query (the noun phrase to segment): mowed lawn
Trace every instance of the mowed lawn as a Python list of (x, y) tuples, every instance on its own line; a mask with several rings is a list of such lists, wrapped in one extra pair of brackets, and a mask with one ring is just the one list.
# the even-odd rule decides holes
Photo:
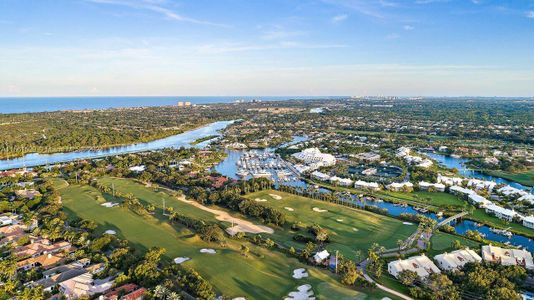
[(428, 254), (429, 256), (433, 256), (441, 253), (454, 251), (453, 244), (454, 241), (459, 241), (462, 246), (465, 246), (475, 250), (479, 250), (481, 243), (471, 240), (465, 238), (460, 236), (455, 235), (442, 232), (436, 232), (431, 238), (430, 243), (431, 241), (431, 248)]
[(486, 173), (492, 176), (501, 177), (509, 180), (514, 181), (527, 186), (534, 186), (534, 169), (526, 171), (515, 173), (497, 170), (483, 170), (485, 174)]
[[(319, 299), (379, 299), (388, 295), (374, 290), (372, 294), (352, 290), (344, 287), (325, 271), (311, 269), (309, 278), (298, 280), (291, 278), (292, 271), (297, 268), (306, 267), (295, 259), (274, 251), (270, 251), (247, 243), (252, 252), (247, 259), (240, 254), (239, 247), (243, 242), (229, 240), (226, 247), (204, 242), (183, 226), (169, 224), (159, 212), (154, 216), (142, 217), (122, 207), (107, 208), (100, 205), (110, 199), (90, 186), (71, 185), (60, 189), (64, 208), (70, 216), (93, 220), (99, 225), (98, 231), (103, 232), (110, 229), (115, 230), (120, 237), (130, 240), (132, 246), (141, 251), (156, 246), (167, 249), (166, 258), (172, 259), (181, 255), (192, 259), (183, 264), (197, 270), (222, 293), (230, 298), (243, 296), (249, 299), (280, 299), (301, 284), (311, 284)], [(145, 197), (157, 199), (164, 196), (136, 183), (131, 181), (124, 186), (135, 185), (130, 187), (130, 192), (140, 199)], [(211, 215), (193, 207), (180, 207), (181, 203), (170, 197), (167, 204), (182, 208), (182, 212), (194, 216)], [(198, 251), (203, 248), (216, 249), (217, 254), (202, 254)]]
[(398, 200), (403, 200), (418, 203), (423, 206), (426, 205), (430, 205), (438, 207), (444, 207), (453, 206), (461, 208), (465, 206), (467, 203), (456, 196), (448, 193), (438, 192), (432, 192), (420, 191), (408, 193), (385, 191), (376, 193), (379, 195), (383, 195), (392, 197)]
[[(331, 242), (325, 247), (329, 250), (339, 250), (345, 257), (354, 258), (356, 250), (362, 250), (363, 256), (373, 243), (377, 243), (388, 248), (397, 247), (397, 240), (404, 240), (417, 229), (417, 225), (406, 225), (396, 219), (361, 210), (351, 209), (343, 206), (286, 193), (271, 190), (253, 193), (246, 196), (252, 200), (261, 199), (268, 200), (260, 203), (274, 207), (285, 213), (288, 223), (300, 222), (307, 226), (315, 223), (328, 230)], [(306, 235), (306, 228), (296, 232), (289, 229), (289, 225), (282, 228), (278, 228), (273, 235), (275, 240), (287, 246), (302, 248), (304, 244), (293, 241), (293, 236), (298, 233)], [(282, 200), (277, 200), (269, 194), (275, 194), (281, 196)], [(327, 211), (319, 212), (312, 210), (315, 208)], [(294, 209), (290, 211), (285, 207)]]

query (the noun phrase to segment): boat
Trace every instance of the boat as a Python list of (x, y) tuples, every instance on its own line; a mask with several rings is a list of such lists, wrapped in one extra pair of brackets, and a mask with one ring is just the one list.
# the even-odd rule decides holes
[(441, 211), (436, 214), (436, 215), (438, 218), (442, 218), (443, 216), (443, 211), (442, 213)]
[(497, 234), (503, 235), (509, 238), (510, 238), (514, 235), (511, 232), (506, 229), (503, 230), (503, 229), (490, 228), (490, 231)]

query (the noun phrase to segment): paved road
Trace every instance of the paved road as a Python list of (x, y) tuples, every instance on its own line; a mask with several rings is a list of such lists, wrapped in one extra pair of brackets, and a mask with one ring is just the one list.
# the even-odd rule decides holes
[(358, 267), (363, 274), (365, 279), (369, 282), (373, 283), (377, 286), (376, 287), (382, 290), (398, 297), (402, 299), (409, 300), (414, 300), (414, 299), (404, 294), (377, 283), (375, 280), (374, 280), (367, 274), (366, 269), (368, 262), (368, 260), (366, 259), (358, 265)]

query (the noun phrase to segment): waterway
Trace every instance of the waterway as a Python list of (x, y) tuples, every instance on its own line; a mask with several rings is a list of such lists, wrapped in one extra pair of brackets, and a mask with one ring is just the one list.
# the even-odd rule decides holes
[[(490, 227), (484, 225), (479, 227), (476, 222), (469, 220), (461, 220), (459, 221), (453, 221), (451, 224), (455, 229), (458, 234), (464, 235), (469, 230), (477, 231), (484, 235), (487, 240), (511, 244), (509, 245), (520, 246), (529, 251), (534, 253), (534, 242), (527, 237), (515, 234), (510, 238), (491, 232)], [(462, 159), (458, 159), (433, 153), (424, 153), (449, 168), (457, 168), (462, 176), (471, 177), (487, 180), (494, 180), (499, 183), (509, 184), (517, 188), (526, 189), (526, 187), (501, 178), (492, 178), (479, 172), (467, 169), (463, 164), (468, 160)], [(441, 220), (435, 213), (422, 213), (414, 209), (413, 206), (402, 207), (386, 201), (376, 201), (368, 199), (364, 200), (355, 195), (351, 195), (351, 201), (362, 208), (365, 205), (373, 205), (377, 207), (386, 209), (391, 216), (398, 216), (403, 213), (414, 214), (422, 214), (436, 220)], [(236, 163), (247, 150), (227, 150), (228, 157), (214, 168), (216, 171), (226, 176), (233, 178), (238, 179)], [(308, 188), (308, 184), (301, 180), (289, 182), (283, 182), (282, 184), (298, 187), (304, 189)], [(306, 136), (295, 136), (292, 141), (277, 148), (281, 148), (307, 140)], [(325, 193), (332, 193), (332, 191), (325, 188), (320, 188), (318, 192)], [(276, 150), (276, 148), (268, 148), (264, 150), (253, 150), (256, 151), (267, 151), (271, 152)]]
[(534, 189), (506, 179), (500, 177), (496, 177), (485, 174), (475, 170), (470, 169), (465, 165), (468, 161), (468, 159), (462, 158), (457, 158), (450, 156), (435, 153), (431, 152), (424, 152), (422, 153), (437, 161), (441, 164), (448, 168), (456, 168), (459, 172), (459, 174), (465, 177), (477, 178), (477, 179), (493, 181), (499, 184), (504, 184), (509, 185), (515, 188), (525, 190), (529, 190), (534, 194)]
[[(218, 121), (199, 128), (165, 138), (145, 143), (141, 143), (95, 150), (88, 150), (63, 153), (44, 154), (34, 153), (28, 154), (22, 157), (12, 159), (0, 160), (0, 170), (5, 170), (17, 168), (30, 167), (60, 163), (85, 159), (91, 159), (122, 154), (155, 150), (166, 148), (192, 147), (191, 143), (198, 139), (209, 136), (215, 135), (220, 136), (220, 131), (235, 121)], [(194, 147), (204, 147), (210, 141), (204, 141)]]

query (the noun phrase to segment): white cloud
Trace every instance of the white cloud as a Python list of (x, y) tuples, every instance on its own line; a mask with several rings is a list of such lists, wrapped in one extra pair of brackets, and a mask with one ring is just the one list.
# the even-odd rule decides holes
[(345, 21), (348, 17), (348, 15), (346, 14), (339, 14), (341, 15), (337, 15), (333, 17), (332, 16), (331, 22), (334, 23), (339, 23)]
[(86, 0), (86, 1), (97, 4), (119, 5), (129, 7), (134, 9), (150, 11), (151, 12), (156, 13), (168, 19), (182, 22), (186, 22), (195, 24), (222, 27), (231, 27), (229, 25), (202, 20), (181, 15), (168, 8), (162, 5), (167, 1), (157, 0)]
[(390, 33), (392, 34), (388, 34), (386, 37), (387, 40), (392, 40), (399, 39), (400, 37), (400, 35), (396, 33)]
[(405, 25), (404, 24), (403, 29), (407, 31), (411, 31), (415, 29), (415, 27), (411, 25)]
[(534, 11), (530, 11), (526, 13), (526, 16), (529, 18), (534, 18)]
[(291, 38), (293, 37), (305, 35), (306, 33), (307, 32), (299, 31), (290, 31), (283, 29), (279, 28), (281, 29), (268, 30), (263, 32), (261, 38), (267, 40), (275, 40)]

